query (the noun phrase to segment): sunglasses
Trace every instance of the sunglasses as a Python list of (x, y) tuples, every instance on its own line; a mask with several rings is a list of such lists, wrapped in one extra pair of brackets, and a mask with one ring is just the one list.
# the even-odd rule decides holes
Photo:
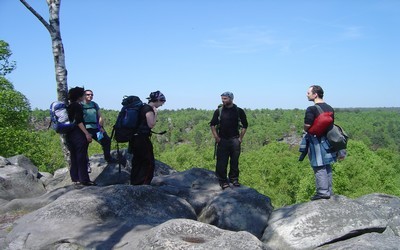
[(93, 96), (93, 94), (84, 94), (87, 96)]

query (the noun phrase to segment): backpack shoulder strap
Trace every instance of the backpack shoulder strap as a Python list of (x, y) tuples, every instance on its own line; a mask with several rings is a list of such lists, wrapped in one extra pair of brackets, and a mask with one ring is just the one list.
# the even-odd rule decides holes
[(320, 114), (324, 113), (324, 112), (320, 106), (315, 104), (314, 106), (316, 107), (319, 113)]
[(92, 101), (94, 105), (94, 107), (96, 110), (97, 111), (100, 109), (98, 104), (97, 103)]
[[(234, 108), (236, 109), (238, 118), (238, 128), (241, 128), (242, 126), (240, 115), (239, 110), (239, 108), (237, 107), (238, 106), (234, 104)], [(218, 119), (219, 122), (221, 119), (221, 117), (223, 106), (221, 103), (220, 105), (218, 105), (219, 114)]]

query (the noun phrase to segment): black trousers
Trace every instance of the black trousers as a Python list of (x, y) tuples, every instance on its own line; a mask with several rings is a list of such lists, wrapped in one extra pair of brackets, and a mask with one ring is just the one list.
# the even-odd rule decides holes
[(104, 158), (108, 162), (111, 158), (110, 152), (111, 148), (111, 140), (109, 136), (108, 136), (106, 132), (103, 133), (103, 138), (100, 140), (98, 140), (97, 136), (97, 132), (99, 132), (99, 130), (97, 129), (90, 129), (90, 128), (86, 130), (91, 134), (93, 139), (99, 143), (102, 147)]
[(241, 151), (241, 145), (238, 138), (225, 139), (221, 138), (220, 142), (218, 143), (217, 150), (216, 176), (217, 176), (220, 182), (227, 182), (227, 173), (228, 161), (230, 165), (230, 168), (228, 176), (230, 181), (238, 180), (239, 176), (239, 158)]
[(132, 160), (131, 181), (131, 185), (149, 185), (151, 182), (154, 176), (155, 162), (153, 148), (149, 135), (143, 135), (139, 134), (134, 136), (134, 137), (130, 142), (130, 147), (132, 151), (133, 156)]
[(85, 134), (77, 127), (70, 132), (66, 135), (67, 144), (70, 154), (71, 165), (70, 170), (70, 177), (73, 182), (89, 182), (90, 178), (87, 170), (88, 160), (87, 156), (89, 143), (87, 141)]

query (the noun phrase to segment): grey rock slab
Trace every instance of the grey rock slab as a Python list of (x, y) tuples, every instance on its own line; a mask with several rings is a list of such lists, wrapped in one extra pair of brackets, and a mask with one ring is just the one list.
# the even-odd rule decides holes
[(128, 232), (138, 227), (152, 227), (176, 218), (184, 218), (196, 220), (196, 216), (192, 207), (184, 200), (167, 194), (150, 186), (115, 185), (106, 187), (84, 187), (67, 193), (48, 205), (24, 216), (17, 220), (12, 230), (7, 236), (7, 241), (10, 246), (22, 246), (15, 249), (46, 249), (50, 246), (61, 243), (71, 243), (88, 248), (110, 249), (119, 243), (122, 237)]
[(202, 250), (217, 249), (258, 250), (266, 249), (261, 241), (251, 234), (243, 231), (239, 232), (234, 232), (220, 229), (214, 226), (199, 222), (185, 219), (173, 219), (149, 230), (142, 239), (140, 239), (136, 248), (134, 247), (130, 249), (150, 249), (179, 250)]
[(326, 244), (371, 232), (383, 232), (387, 226), (387, 221), (378, 217), (373, 211), (355, 201), (342, 196), (335, 196), (328, 200), (320, 200), (299, 204), (278, 209), (272, 212), (268, 222), (268, 225), (261, 240), (273, 249), (311, 249)]

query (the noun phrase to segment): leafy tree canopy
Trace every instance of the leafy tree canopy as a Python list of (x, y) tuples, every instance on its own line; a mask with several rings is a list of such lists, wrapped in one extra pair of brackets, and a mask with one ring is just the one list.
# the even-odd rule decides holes
[(9, 48), (9, 44), (6, 42), (2, 40), (0, 40), (0, 76), (5, 76), (5, 75), (10, 73), (15, 69), (16, 65), (17, 64), (13, 61), (9, 61), (9, 59), (12, 54), (11, 50)]

